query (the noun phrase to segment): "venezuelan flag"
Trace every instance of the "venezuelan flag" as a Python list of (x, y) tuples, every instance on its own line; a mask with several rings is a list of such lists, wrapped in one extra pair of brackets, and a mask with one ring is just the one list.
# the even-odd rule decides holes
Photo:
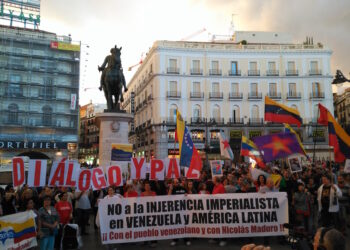
[(299, 127), (300, 127), (302, 123), (302, 119), (298, 110), (291, 108), (287, 106), (274, 101), (268, 97), (266, 95), (265, 97), (265, 118), (264, 116), (265, 121), (269, 121), (278, 123), (282, 123), (295, 124)]
[(334, 153), (335, 161), (338, 162), (343, 162), (347, 159), (350, 159), (350, 137), (336, 121), (332, 115), (327, 108), (326, 108), (321, 104), (319, 102), (319, 111), (320, 117), (319, 115), (318, 123), (323, 125), (328, 126), (329, 140), (329, 145), (334, 147)]
[(289, 124), (284, 123), (285, 131), (287, 133), (291, 133), (295, 134), (300, 146), (306, 157), (308, 157), (308, 155), (307, 155), (304, 147), (299, 136), (295, 130), (293, 129), (292, 128)]
[(265, 168), (266, 166), (262, 157), (261, 156), (260, 152), (254, 142), (248, 139), (247, 137), (243, 136), (242, 135), (241, 148), (241, 153), (239, 153), (243, 156), (247, 156), (251, 158), (257, 162), (258, 166)]
[(35, 222), (33, 217), (30, 217), (30, 214), (27, 212), (22, 212), (24, 213), (20, 213), (13, 215), (5, 216), (1, 218), (0, 219), (0, 229), (2, 232), (5, 228), (8, 232), (11, 232), (11, 239), (12, 237), (15, 244), (19, 243), (24, 240), (37, 237), (36, 236)]
[(185, 123), (179, 111), (177, 109), (176, 125), (176, 129), (177, 139), (179, 143), (180, 165), (181, 166), (190, 167), (188, 168), (193, 168), (196, 170), (201, 171), (202, 167), (202, 162), (199, 154), (195, 146), (192, 141), (190, 132), (189, 132), (187, 126), (186, 128)]

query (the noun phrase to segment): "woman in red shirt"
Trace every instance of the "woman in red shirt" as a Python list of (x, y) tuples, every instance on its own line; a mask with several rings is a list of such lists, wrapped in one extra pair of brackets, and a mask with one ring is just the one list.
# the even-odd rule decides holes
[(212, 191), (212, 194), (223, 194), (225, 193), (225, 189), (223, 185), (220, 177), (214, 177), (213, 180), (214, 187)]
[(134, 197), (138, 197), (138, 194), (134, 189), (132, 184), (127, 184), (125, 187), (124, 197), (126, 198), (131, 197), (129, 198)]
[(60, 221), (59, 222), (64, 225), (69, 223), (72, 217), (72, 205), (67, 201), (68, 197), (67, 193), (66, 192), (59, 194), (60, 201), (56, 203), (55, 208), (57, 211), (58, 212)]

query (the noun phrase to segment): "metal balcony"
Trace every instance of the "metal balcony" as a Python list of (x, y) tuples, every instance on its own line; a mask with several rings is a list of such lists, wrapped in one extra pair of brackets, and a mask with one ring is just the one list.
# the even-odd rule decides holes
[(229, 118), (229, 123), (228, 123), (229, 125), (240, 124), (240, 125), (244, 124), (244, 120), (243, 118), (239, 118), (235, 117), (237, 118)]
[(309, 73), (310, 76), (318, 75), (322, 75), (322, 71), (318, 69), (312, 69), (314, 70), (310, 70)]
[(313, 92), (311, 93), (310, 94), (310, 99), (324, 99), (325, 97), (325, 93), (323, 92)]
[(179, 91), (168, 91), (167, 93), (167, 97), (170, 98), (181, 98), (181, 92)]
[(288, 92), (287, 95), (287, 99), (301, 99), (301, 93), (299, 92)]
[(242, 99), (243, 99), (243, 93), (237, 92), (230, 92), (229, 95), (229, 100)]
[(248, 124), (251, 125), (262, 125), (263, 123), (263, 118), (249, 118)]
[(168, 67), (167, 69), (167, 73), (170, 74), (179, 74), (179, 68), (173, 67)]
[(298, 70), (286, 70), (286, 76), (298, 76)]
[(279, 92), (270, 92), (269, 94), (268, 92), (268, 97), (272, 99), (281, 99), (281, 93)]
[(190, 71), (191, 75), (203, 75), (203, 70), (201, 69), (195, 68), (191, 68), (191, 73)]
[(224, 124), (224, 118), (219, 118), (211, 117), (210, 119), (210, 123), (217, 124)]
[(260, 92), (252, 92), (248, 93), (248, 99), (255, 100), (256, 100), (262, 99), (262, 93)]
[(203, 99), (204, 97), (204, 92), (190, 92), (190, 98), (193, 99)]
[(220, 69), (209, 69), (209, 75), (222, 75), (222, 70)]
[(266, 73), (267, 76), (279, 76), (279, 70), (267, 70)]
[(223, 99), (223, 92), (209, 92), (209, 99)]
[(260, 70), (248, 70), (248, 76), (260, 76)]
[(241, 70), (229, 70), (228, 73), (229, 76), (241, 76)]
[(205, 121), (205, 119), (201, 117), (191, 117), (191, 124), (193, 124), (204, 123)]

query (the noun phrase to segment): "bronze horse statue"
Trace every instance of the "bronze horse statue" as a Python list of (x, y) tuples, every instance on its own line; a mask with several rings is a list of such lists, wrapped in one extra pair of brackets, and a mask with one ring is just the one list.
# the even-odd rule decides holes
[[(120, 111), (120, 102), (123, 102), (122, 88), (124, 87), (125, 92), (127, 91), (126, 84), (121, 64), (121, 51), (122, 47), (118, 48), (116, 46), (110, 50), (111, 54), (106, 57), (104, 62), (101, 67), (98, 67), (99, 72), (103, 70), (101, 77), (101, 80), (99, 89), (104, 91), (104, 93), (107, 103), (107, 110), (113, 110)], [(107, 63), (109, 65), (106, 67)]]

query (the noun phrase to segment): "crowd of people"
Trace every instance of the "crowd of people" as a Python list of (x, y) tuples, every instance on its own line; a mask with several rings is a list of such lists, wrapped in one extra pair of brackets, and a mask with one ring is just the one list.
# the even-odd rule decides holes
[[(55, 241), (60, 225), (74, 222), (79, 225), (81, 235), (86, 235), (90, 233), (88, 229), (89, 224), (93, 224), (95, 229), (98, 230), (98, 220), (96, 221), (99, 200), (117, 195), (126, 198), (131, 197), (188, 194), (200, 194), (245, 193), (258, 192), (262, 193), (271, 192), (286, 192), (288, 196), (289, 212), (289, 222), (299, 230), (307, 237), (313, 237), (321, 227), (329, 229), (333, 228), (341, 233), (345, 250), (345, 242), (346, 230), (350, 225), (350, 174), (344, 172), (344, 166), (324, 161), (320, 161), (303, 167), (303, 171), (292, 173), (289, 167), (276, 163), (262, 169), (265, 173), (253, 178), (249, 165), (245, 164), (228, 166), (223, 167), (223, 176), (212, 178), (210, 171), (202, 171), (199, 180), (192, 180), (184, 178), (160, 181), (156, 180), (125, 180), (125, 184), (120, 187), (109, 187), (103, 190), (78, 192), (71, 188), (55, 187), (30, 188), (26, 185), (16, 190), (10, 185), (0, 191), (0, 216), (10, 215), (18, 212), (32, 210), (37, 214), (36, 221), (40, 249), (50, 249), (59, 248), (59, 244)], [(224, 246), (228, 243), (225, 239), (209, 241)], [(185, 239), (184, 245), (191, 246), (191, 239)], [(181, 243), (177, 240), (173, 240), (169, 243), (173, 246)], [(269, 237), (264, 237), (264, 245), (269, 245)], [(153, 247), (157, 247), (157, 242), (153, 241), (148, 244)], [(283, 244), (283, 237), (278, 237), (279, 242)]]

